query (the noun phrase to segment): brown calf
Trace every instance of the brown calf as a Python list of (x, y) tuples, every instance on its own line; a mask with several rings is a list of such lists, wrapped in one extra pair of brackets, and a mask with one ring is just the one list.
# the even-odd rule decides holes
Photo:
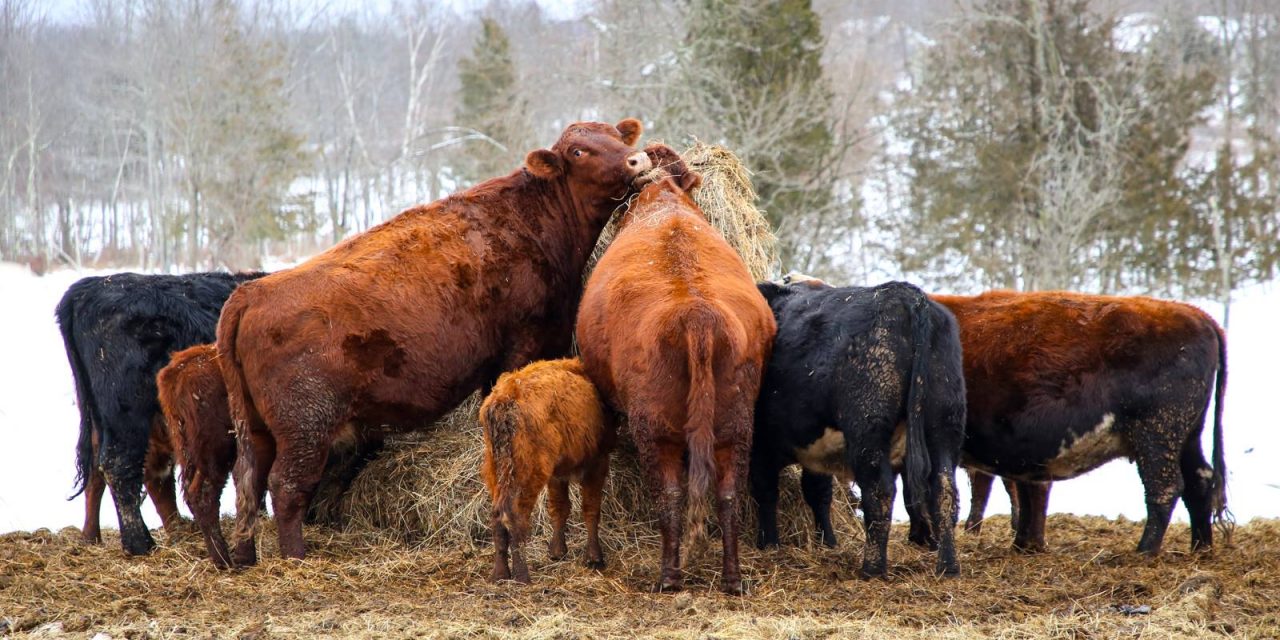
[(593, 384), (585, 377), (579, 359), (538, 361), (516, 372), (503, 374), (479, 410), (485, 445), (482, 473), (492, 499), (492, 528), (496, 554), (492, 580), (511, 579), (527, 584), (530, 580), (524, 550), (530, 530), (530, 515), (544, 487), (548, 487), (548, 509), (554, 529), (547, 554), (554, 561), (566, 556), (565, 530), (570, 508), (569, 482), (576, 478), (581, 486), (582, 511), (587, 530), (587, 567), (603, 569), (605, 559), (597, 536), (603, 487), (608, 473), (608, 457), (615, 440), (616, 426), (610, 412), (605, 409)]
[(228, 567), (231, 554), (219, 528), (219, 507), (220, 497), (235, 460), (236, 449), (227, 402), (226, 390), (218, 364), (215, 345), (194, 346), (174, 354), (169, 364), (156, 375), (159, 400), (177, 463), (181, 466), (181, 484), (184, 497), (204, 538), (211, 560), (220, 568)]
[(776, 330), (774, 318), (742, 260), (711, 225), (687, 193), (701, 181), (667, 148), (650, 148), (655, 165), (666, 165), (671, 176), (646, 185), (621, 222), (620, 231), (589, 279), (578, 318), (577, 335), (585, 370), (612, 408), (626, 415), (657, 501), (663, 545), (662, 571), (656, 591), (678, 590), (683, 586), (679, 558), (685, 499), (686, 454), (689, 491), (699, 501), (713, 482), (723, 543), (722, 590), (740, 594), (742, 587), (737, 554), (739, 490), (744, 489), (752, 435), (753, 413), (763, 370)]
[(415, 207), (297, 266), (244, 285), (227, 301), (217, 330), (219, 358), (237, 428), (237, 565), (256, 562), (253, 533), (261, 501), (269, 484), (277, 520), (282, 556), (303, 558), (302, 516), (314, 493), (332, 442), (337, 438), (425, 428), (477, 389), (488, 390), (499, 374), (535, 360), (568, 355), (573, 323), (581, 293), (583, 267), (611, 212), (631, 193), (633, 180), (651, 165), (648, 156), (632, 147), (642, 131), (640, 122), (629, 118), (616, 124), (580, 123), (569, 126), (552, 148), (530, 152), (524, 168), (424, 206)]

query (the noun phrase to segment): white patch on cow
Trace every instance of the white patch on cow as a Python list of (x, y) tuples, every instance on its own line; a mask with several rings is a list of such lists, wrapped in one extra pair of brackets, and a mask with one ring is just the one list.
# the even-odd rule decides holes
[(796, 459), (804, 468), (817, 472), (836, 476), (843, 484), (852, 481), (852, 472), (846, 462), (845, 441), (843, 433), (839, 430), (827, 427), (822, 436), (804, 448), (797, 448), (794, 452)]
[(774, 283), (783, 285), (792, 284), (805, 283), (823, 285), (827, 284), (824, 281), (816, 277), (793, 270), (784, 275)]
[(896, 426), (891, 438), (890, 449), (890, 460), (892, 467), (896, 470), (902, 470), (904, 466), (906, 450), (906, 428), (905, 423), (900, 423)]
[(1073, 439), (1064, 440), (1057, 456), (1046, 463), (1045, 470), (1053, 480), (1062, 480), (1076, 477), (1118, 457), (1131, 455), (1129, 448), (1120, 435), (1113, 430), (1115, 415), (1107, 412), (1093, 429)]

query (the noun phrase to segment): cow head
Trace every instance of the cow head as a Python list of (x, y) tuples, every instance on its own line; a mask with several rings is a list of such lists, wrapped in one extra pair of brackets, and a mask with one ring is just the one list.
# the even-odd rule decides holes
[(673, 180), (675, 185), (685, 192), (690, 193), (701, 184), (702, 179), (700, 174), (691, 170), (675, 150), (665, 144), (651, 144), (643, 150), (652, 164), (651, 169), (637, 178), (636, 184), (637, 188), (641, 188), (650, 183), (669, 177)]
[(614, 125), (592, 122), (580, 122), (569, 126), (551, 148), (532, 151), (527, 155), (525, 163), (527, 171), (536, 178), (547, 181), (555, 181), (565, 185), (574, 201), (597, 213), (608, 213), (626, 198), (636, 178), (652, 166), (648, 155), (633, 148), (644, 128), (639, 120), (628, 118)]
[(800, 284), (804, 284), (814, 288), (821, 286), (828, 286), (826, 282), (816, 277), (792, 270), (780, 278), (780, 283), (784, 285)]

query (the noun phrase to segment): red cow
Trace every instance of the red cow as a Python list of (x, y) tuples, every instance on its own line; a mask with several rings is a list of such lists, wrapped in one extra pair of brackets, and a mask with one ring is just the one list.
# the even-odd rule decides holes
[(158, 396), (177, 463), (181, 466), (181, 484), (184, 497), (203, 535), (211, 559), (218, 567), (227, 567), (230, 561), (228, 548), (219, 528), (219, 509), (220, 497), (235, 460), (236, 446), (227, 404), (227, 396), (214, 344), (190, 347), (173, 355), (169, 363), (157, 375)]
[(633, 180), (651, 166), (648, 156), (631, 148), (643, 129), (639, 121), (630, 118), (617, 124), (579, 123), (569, 126), (552, 148), (530, 152), (524, 168), (427, 205), (414, 207), (292, 269), (270, 275), (241, 288), (228, 300), (218, 327), (218, 353), (237, 430), (237, 565), (256, 562), (253, 533), (263, 494), (270, 485), (283, 556), (301, 559), (305, 553), (301, 519), (319, 479), (332, 441), (355, 433), (424, 428), (476, 390), (492, 384), (499, 374), (535, 360), (567, 354), (582, 286), (581, 272), (609, 215), (631, 192)]
[(663, 544), (661, 576), (656, 591), (679, 590), (682, 585), (679, 550), (685, 498), (686, 454), (689, 491), (699, 501), (713, 481), (723, 542), (722, 590), (733, 594), (742, 592), (737, 550), (739, 490), (744, 489), (752, 435), (754, 406), (776, 328), (774, 318), (741, 259), (712, 227), (687, 193), (701, 181), (668, 148), (650, 150), (656, 164), (667, 165), (670, 175), (646, 186), (621, 221), (620, 231), (590, 277), (578, 317), (577, 337), (585, 370), (612, 408), (626, 415), (656, 499)]
[(482, 473), (492, 499), (492, 528), (496, 554), (492, 580), (511, 579), (527, 584), (530, 580), (523, 549), (530, 531), (529, 517), (542, 490), (549, 486), (547, 506), (554, 528), (547, 555), (554, 561), (566, 556), (565, 530), (570, 508), (569, 483), (576, 478), (581, 487), (582, 511), (587, 530), (587, 567), (602, 570), (605, 561), (598, 536), (601, 501), (616, 431), (612, 415), (603, 406), (595, 386), (585, 377), (579, 359), (538, 361), (518, 371), (502, 375), (479, 411), (485, 445)]
[[(1193, 549), (1212, 545), (1212, 520), (1224, 513), (1226, 502), (1221, 416), (1226, 380), (1225, 335), (1213, 319), (1194, 306), (1144, 297), (1118, 297), (1059, 292), (1023, 293), (998, 290), (977, 296), (931, 296), (951, 310), (959, 323), (968, 396), (968, 412), (964, 462), (967, 466), (1017, 481), (1015, 547), (1030, 551), (1043, 550), (1049, 481), (1071, 479), (1119, 456), (1134, 460), (1146, 492), (1148, 519), (1137, 549), (1151, 554), (1159, 551), (1176, 501), (1182, 497), (1190, 517)], [(1212, 466), (1205, 460), (1200, 439), (1211, 399), (1215, 395)]]

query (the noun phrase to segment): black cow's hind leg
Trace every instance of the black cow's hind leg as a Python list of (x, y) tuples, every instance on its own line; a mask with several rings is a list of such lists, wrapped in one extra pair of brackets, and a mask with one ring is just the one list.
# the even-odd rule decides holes
[(1051, 484), (1036, 482), (1016, 482), (1016, 492), (1017, 506), (1015, 510), (1017, 521), (1013, 546), (1019, 552), (1032, 554), (1046, 552), (1045, 528), (1048, 506), (1048, 500)]
[(757, 523), (758, 527), (757, 546), (761, 549), (779, 546), (779, 535), (777, 523), (777, 507), (779, 491), (779, 470), (771, 461), (759, 456), (752, 456), (750, 463), (750, 490), (756, 505)]
[(939, 555), (937, 565), (937, 574), (952, 576), (959, 574), (959, 564), (956, 554), (954, 542), (955, 527), (957, 518), (957, 493), (955, 485), (955, 466), (947, 457), (934, 452), (934, 472), (930, 480), (930, 494), (928, 502)]
[(909, 518), (909, 526), (908, 541), (915, 545), (934, 550), (938, 550), (938, 543), (927, 514), (926, 496), (914, 496), (908, 484), (904, 482), (903, 487), (904, 506)]
[(103, 471), (111, 492), (119, 521), (122, 547), (127, 554), (134, 556), (149, 554), (154, 548), (155, 542), (143, 519), (141, 511), (143, 480), (143, 463), (142, 456), (127, 456), (120, 452), (108, 452), (107, 457), (111, 464)]
[(866, 535), (861, 572), (864, 578), (883, 576), (887, 570), (887, 550), (893, 501), (896, 493), (893, 472), (886, 455), (856, 456), (853, 461), (854, 474), (862, 491), (862, 505)]
[[(812, 512), (814, 518), (815, 528), (823, 545), (830, 547), (836, 547), (837, 541), (833, 529), (830, 512), (833, 495), (832, 482), (831, 476), (803, 469), (801, 475), (801, 486), (803, 495)], [(776, 535), (776, 517), (775, 519), (775, 537)]]
[(1182, 497), (1189, 516), (1191, 528), (1191, 550), (1207, 549), (1212, 546), (1212, 525), (1214, 488), (1213, 471), (1204, 458), (1198, 433), (1191, 437), (1182, 452), (1180, 463), (1184, 487)]
[(966, 469), (971, 488), (971, 498), (970, 509), (965, 528), (967, 533), (980, 534), (994, 479), (992, 475), (976, 469)]
[[(1141, 552), (1154, 555), (1159, 552), (1171, 517), (1173, 508), (1183, 489), (1183, 475), (1179, 463), (1180, 449), (1152, 436), (1149, 441), (1137, 443), (1134, 455), (1144, 487), (1148, 518), (1137, 549)], [(1146, 436), (1162, 435), (1163, 424), (1146, 422), (1136, 426), (1134, 432)]]

